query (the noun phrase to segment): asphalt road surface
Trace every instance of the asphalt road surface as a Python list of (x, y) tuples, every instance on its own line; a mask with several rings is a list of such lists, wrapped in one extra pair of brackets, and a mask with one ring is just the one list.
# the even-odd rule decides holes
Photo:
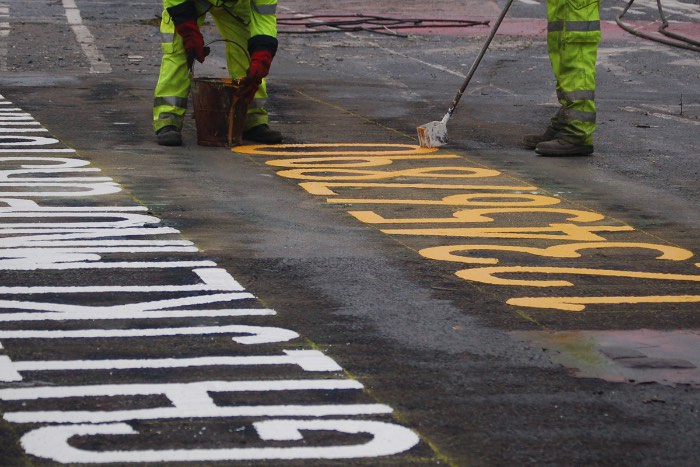
[[(488, 33), (491, 24), (505, 2), (346, 1), (337, 3), (284, 0), (278, 5), (280, 48), (269, 79), (271, 126), (285, 133), (284, 145), (208, 147), (198, 145), (194, 119), (186, 119), (184, 147), (159, 147), (151, 130), (151, 105), (160, 62), (159, 1), (0, 0), (0, 465), (104, 464), (389, 465), (696, 465), (700, 456), (700, 182), (700, 55), (691, 47), (678, 47), (626, 33), (614, 22), (628, 2), (603, 2), (597, 97), (599, 126), (592, 157), (544, 159), (519, 145), (523, 135), (542, 131), (557, 106), (546, 49), (544, 1), (517, 0), (449, 123), (449, 145), (436, 150), (419, 147), (415, 127), (443, 116)], [(696, 0), (661, 0), (671, 31), (700, 41), (700, 8)], [(661, 40), (656, 1), (636, 0), (623, 21)], [(212, 55), (194, 69), (197, 77), (226, 76), (222, 43), (213, 42)], [(207, 42), (218, 38), (213, 22), (203, 27)]]

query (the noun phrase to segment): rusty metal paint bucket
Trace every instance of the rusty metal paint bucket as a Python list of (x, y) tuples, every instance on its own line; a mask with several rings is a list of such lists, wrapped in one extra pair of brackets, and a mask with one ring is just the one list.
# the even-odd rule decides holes
[(199, 145), (208, 146), (226, 146), (230, 147), (241, 144), (247, 109), (246, 99), (240, 99), (238, 95), (242, 80), (235, 80), (227, 78), (206, 78), (192, 77), (192, 94), (197, 134), (197, 141)]

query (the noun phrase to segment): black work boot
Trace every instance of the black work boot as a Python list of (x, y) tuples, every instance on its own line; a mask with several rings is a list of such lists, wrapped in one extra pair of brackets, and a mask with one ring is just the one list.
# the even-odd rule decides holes
[(550, 126), (548, 126), (544, 133), (540, 134), (530, 134), (523, 137), (522, 143), (526, 148), (531, 149), (535, 149), (539, 143), (553, 140), (556, 138), (557, 132), (555, 129)]
[(283, 138), (282, 134), (269, 128), (268, 124), (261, 124), (244, 131), (243, 135), (243, 139), (246, 140), (264, 144), (277, 144), (282, 142)]
[(592, 154), (594, 151), (593, 145), (577, 144), (561, 139), (555, 139), (553, 140), (539, 143), (536, 147), (536, 153), (543, 156), (586, 156)]
[(158, 144), (164, 146), (181, 146), (182, 144), (181, 130), (174, 126), (167, 126), (162, 128), (156, 133), (157, 139)]

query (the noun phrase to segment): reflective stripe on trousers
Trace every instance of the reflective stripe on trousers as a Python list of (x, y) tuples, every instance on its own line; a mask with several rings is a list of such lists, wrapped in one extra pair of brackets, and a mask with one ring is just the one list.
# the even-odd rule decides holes
[(592, 136), (596, 126), (596, 109), (595, 100), (596, 78), (596, 66), (598, 46), (601, 37), (599, 12), (600, 8), (600, 0), (547, 0), (548, 28), (547, 40), (549, 56), (556, 81), (557, 96), (562, 107), (552, 119), (551, 125), (565, 139), (576, 144), (592, 144)]
[[(163, 10), (160, 33), (164, 41), (161, 45), (163, 54), (158, 81), (154, 93), (153, 128), (156, 132), (166, 126), (175, 126), (181, 128), (184, 121), (191, 84), (182, 38), (175, 31), (174, 26), (168, 12)], [(249, 58), (247, 54), (247, 43), (250, 33), (247, 27), (222, 8), (213, 6), (209, 11), (222, 37), (234, 43), (226, 42), (226, 58), (228, 70), (231, 77), (238, 78), (245, 76), (249, 65)], [(266, 80), (263, 80), (248, 111), (245, 125), (246, 129), (262, 124), (268, 123), (268, 114), (262, 106), (267, 98)], [(200, 27), (204, 20), (204, 15), (199, 19)], [(198, 65), (195, 61), (195, 73)]]

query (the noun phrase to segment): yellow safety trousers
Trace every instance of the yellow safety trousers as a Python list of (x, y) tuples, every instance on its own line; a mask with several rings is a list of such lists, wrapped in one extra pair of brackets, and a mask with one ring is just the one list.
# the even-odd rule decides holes
[[(191, 85), (191, 79), (187, 64), (187, 58), (182, 38), (176, 33), (174, 24), (167, 10), (163, 9), (160, 31), (162, 40), (162, 59), (158, 81), (154, 93), (153, 120), (153, 128), (156, 132), (166, 126), (182, 127), (187, 109)], [(250, 38), (250, 1), (239, 1), (232, 7), (223, 6), (219, 7), (209, 5), (208, 12), (211, 16), (222, 38), (226, 40), (226, 57), (228, 72), (231, 78), (243, 78), (246, 74), (250, 60), (247, 50), (248, 39)], [(266, 79), (263, 79), (253, 102), (249, 107), (245, 125), (246, 130), (255, 126), (268, 123), (268, 115), (263, 106), (267, 97)], [(201, 14), (197, 20), (201, 28), (206, 16)]]
[(599, 43), (601, 39), (600, 20), (600, 0), (547, 0), (548, 33), (547, 38), (549, 56), (556, 81), (557, 97), (562, 107), (552, 119), (551, 125), (558, 133), (560, 137), (575, 144), (591, 145), (593, 133), (596, 127), (596, 109), (595, 100), (596, 78), (596, 63)]

